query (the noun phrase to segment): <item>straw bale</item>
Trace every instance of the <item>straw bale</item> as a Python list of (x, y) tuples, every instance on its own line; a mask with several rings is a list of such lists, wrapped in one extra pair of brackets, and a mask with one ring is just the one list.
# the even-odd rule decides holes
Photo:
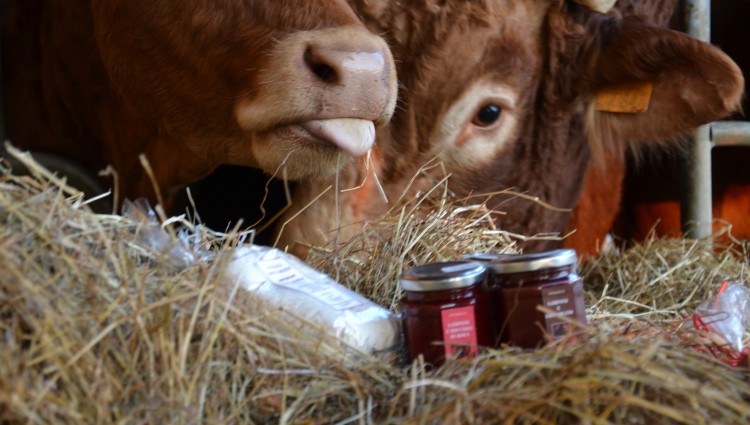
[[(255, 312), (245, 293), (234, 291), (220, 276), (233, 247), (248, 236), (238, 233), (214, 234), (179, 217), (163, 228), (174, 246), (181, 244), (194, 261), (176, 261), (173, 251), (155, 248), (146, 237), (155, 229), (138, 218), (95, 214), (88, 210), (81, 195), (46, 176), (20, 177), (0, 174), (0, 423), (343, 423), (747, 423), (750, 418), (750, 386), (745, 369), (731, 367), (692, 348), (706, 341), (680, 324), (681, 316), (716, 290), (716, 283), (728, 279), (744, 283), (745, 258), (717, 252), (701, 241), (658, 242), (609, 255), (585, 267), (590, 322), (584, 342), (562, 341), (536, 350), (486, 349), (475, 359), (450, 362), (444, 367), (428, 371), (418, 361), (403, 364), (397, 356), (377, 358), (343, 348), (281, 321), (270, 312)], [(489, 226), (482, 206), (460, 212), (448, 202), (428, 214), (407, 210), (367, 229), (369, 236), (338, 250), (319, 248), (332, 256), (327, 265), (343, 281), (381, 304), (395, 309), (400, 290), (394, 277), (408, 265), (455, 257), (461, 252), (485, 249), (514, 249), (513, 241)], [(407, 246), (395, 247), (394, 235)], [(187, 228), (193, 239), (179, 237)]]

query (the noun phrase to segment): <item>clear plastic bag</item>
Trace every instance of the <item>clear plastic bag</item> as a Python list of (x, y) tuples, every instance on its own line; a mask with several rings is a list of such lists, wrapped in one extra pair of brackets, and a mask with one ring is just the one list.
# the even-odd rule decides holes
[[(133, 202), (126, 200), (123, 205), (122, 212), (123, 216), (140, 223), (137, 232), (139, 238), (140, 246), (151, 256), (157, 258), (178, 269), (189, 267), (199, 261), (207, 259), (214, 255), (210, 251), (200, 248), (196, 242), (197, 235), (190, 228), (186, 227), (171, 235), (164, 227), (169, 223), (161, 224), (156, 213), (145, 198), (140, 198)], [(174, 220), (179, 221), (184, 223), (184, 220)]]
[(717, 294), (702, 303), (696, 310), (693, 316), (693, 326), (697, 329), (713, 335), (712, 344), (704, 347), (714, 355), (731, 364), (736, 364), (747, 354), (748, 350), (745, 343), (745, 334), (750, 324), (750, 289), (740, 284), (725, 282)]

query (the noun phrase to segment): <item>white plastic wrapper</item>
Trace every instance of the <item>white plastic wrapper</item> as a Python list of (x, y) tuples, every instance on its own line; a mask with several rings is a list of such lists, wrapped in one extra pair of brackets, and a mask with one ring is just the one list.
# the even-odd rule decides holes
[(247, 245), (236, 249), (234, 257), (228, 265), (224, 275), (243, 288), (255, 294), (264, 308), (289, 312), (292, 316), (301, 318), (325, 330), (351, 346), (368, 353), (377, 353), (393, 350), (400, 341), (400, 323), (396, 315), (341, 285), (326, 275), (312, 268), (293, 256), (276, 249), (254, 245)]

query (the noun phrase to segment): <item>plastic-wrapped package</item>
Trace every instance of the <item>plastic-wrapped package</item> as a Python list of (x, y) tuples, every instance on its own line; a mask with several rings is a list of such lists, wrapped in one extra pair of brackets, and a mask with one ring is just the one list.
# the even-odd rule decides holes
[[(237, 285), (250, 292), (259, 300), (258, 307), (289, 314), (290, 319), (302, 319), (331, 334), (351, 346), (368, 353), (390, 352), (401, 343), (400, 320), (394, 314), (339, 284), (324, 274), (310, 267), (295, 257), (272, 248), (253, 245), (244, 245), (237, 248), (225, 271), (225, 276), (233, 286)], [(144, 251), (179, 269), (190, 266), (198, 261), (214, 257), (211, 252), (200, 248), (192, 231), (187, 229), (178, 233), (176, 239), (166, 232), (146, 200), (139, 200), (133, 203), (126, 202), (123, 215), (142, 223), (138, 230)]]
[(341, 285), (326, 275), (312, 268), (293, 256), (276, 249), (254, 245), (245, 245), (237, 248), (225, 271), (225, 276), (259, 298), (260, 303), (263, 307), (289, 313), (293, 317), (301, 318), (328, 332), (351, 346), (368, 353), (379, 353), (393, 350), (400, 342), (400, 322), (396, 315)]
[(692, 316), (692, 327), (704, 333), (707, 340), (706, 344), (694, 346), (695, 348), (708, 353), (730, 365), (737, 366), (747, 355), (749, 350), (745, 342), (746, 330), (750, 325), (750, 289), (739, 284), (725, 282), (715, 295), (698, 306)]
[(739, 353), (745, 349), (743, 340), (746, 328), (750, 325), (750, 289), (741, 285), (732, 283), (725, 283), (716, 295), (703, 303), (696, 309), (696, 313), (708, 330), (718, 335), (730, 345), (732, 349)]

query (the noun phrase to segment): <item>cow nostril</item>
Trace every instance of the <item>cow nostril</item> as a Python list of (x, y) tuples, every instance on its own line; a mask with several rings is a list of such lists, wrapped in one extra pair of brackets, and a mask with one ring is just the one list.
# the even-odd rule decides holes
[(311, 67), (315, 75), (322, 81), (328, 83), (333, 83), (337, 80), (335, 70), (329, 66), (325, 64), (318, 64)]
[(315, 75), (323, 82), (328, 83), (334, 83), (339, 79), (335, 69), (313, 53), (312, 49), (308, 48), (305, 52), (304, 56), (305, 62), (308, 67), (312, 72)]

